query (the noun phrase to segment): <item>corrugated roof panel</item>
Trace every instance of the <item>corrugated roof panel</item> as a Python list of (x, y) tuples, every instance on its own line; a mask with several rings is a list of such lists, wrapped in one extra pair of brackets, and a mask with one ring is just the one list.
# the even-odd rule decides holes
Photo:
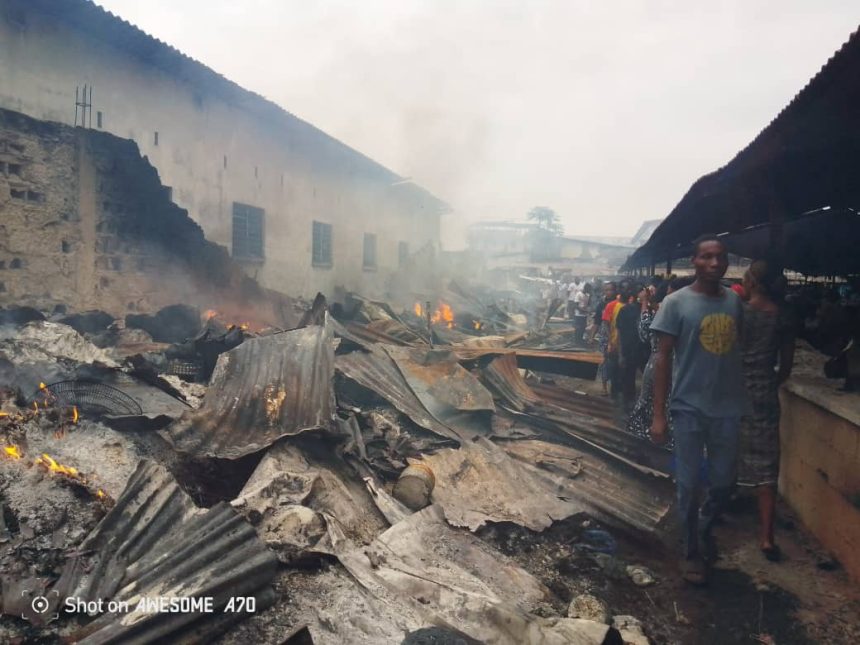
[(370, 352), (358, 351), (336, 356), (335, 369), (347, 378), (379, 395), (421, 427), (441, 436), (460, 442), (462, 438), (454, 429), (450, 428), (434, 418), (413, 392), (395, 363), (385, 352), (378, 348)]
[(175, 423), (160, 432), (177, 450), (197, 456), (228, 458), (234, 459), (263, 449), (281, 437), (298, 434), (308, 429), (326, 427), (331, 423), (333, 412), (332, 378), (334, 373), (334, 353), (331, 324), (312, 326), (249, 340), (220, 356), (202, 407), (198, 410), (186, 413)]
[[(141, 461), (116, 504), (68, 561), (55, 588), (61, 598), (75, 598), (87, 601), (112, 600), (128, 602), (129, 612), (104, 613), (74, 636), (75, 642), (90, 644), (152, 642), (167, 640), (177, 642), (191, 634), (200, 640), (224, 628), (223, 609), (232, 596), (262, 597), (275, 577), (278, 559), (258, 538), (253, 528), (229, 505), (222, 503), (208, 509), (197, 509), (164, 467), (149, 461)], [(167, 613), (134, 611), (141, 599), (160, 597), (183, 598), (212, 598), (213, 613), (198, 611)], [(250, 614), (243, 613), (230, 618), (240, 620)]]

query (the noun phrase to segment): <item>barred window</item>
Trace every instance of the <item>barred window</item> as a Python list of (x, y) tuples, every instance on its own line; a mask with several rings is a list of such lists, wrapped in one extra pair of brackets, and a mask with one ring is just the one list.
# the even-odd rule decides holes
[(312, 238), (312, 264), (315, 266), (332, 266), (332, 225), (327, 223), (313, 221)]
[(364, 235), (363, 248), (363, 268), (376, 268), (377, 264), (376, 251), (377, 249), (376, 244), (377, 240), (375, 234), (365, 233)]
[(264, 259), (264, 210), (256, 207), (234, 202), (233, 208), (232, 256), (237, 259), (260, 260)]

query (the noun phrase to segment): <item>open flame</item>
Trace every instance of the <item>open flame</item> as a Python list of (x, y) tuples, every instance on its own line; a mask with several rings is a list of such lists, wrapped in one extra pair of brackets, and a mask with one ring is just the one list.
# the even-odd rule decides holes
[(44, 452), (41, 456), (36, 459), (34, 463), (46, 467), (49, 471), (69, 476), (70, 477), (78, 479), (82, 479), (82, 478), (76, 468), (63, 465), (57, 462)]
[[(430, 315), (430, 320), (431, 324), (444, 323), (449, 328), (454, 328), (454, 312), (450, 305), (441, 301), (435, 310)], [(426, 313), (424, 309), (420, 303), (415, 303), (414, 310), (416, 316), (421, 317)]]
[(481, 330), (483, 325), (481, 321), (473, 320), (473, 328), (476, 330)]
[(79, 419), (79, 414), (78, 410), (76, 406), (73, 406), (72, 415), (72, 423), (77, 424)]
[(14, 459), (21, 459), (23, 456), (19, 449), (16, 445), (8, 445), (3, 448), (5, 454), (10, 457)]
[(431, 316), (431, 323), (438, 323), (442, 322), (446, 323), (449, 328), (453, 328), (454, 316), (452, 308), (447, 304), (443, 302), (439, 306)]

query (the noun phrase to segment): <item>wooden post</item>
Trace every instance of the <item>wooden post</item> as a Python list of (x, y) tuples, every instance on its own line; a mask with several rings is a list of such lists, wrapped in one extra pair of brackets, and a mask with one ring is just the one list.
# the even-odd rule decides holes
[(425, 315), (431, 349), (433, 346), (433, 337), (431, 317), (431, 302), (426, 300), (425, 307)]

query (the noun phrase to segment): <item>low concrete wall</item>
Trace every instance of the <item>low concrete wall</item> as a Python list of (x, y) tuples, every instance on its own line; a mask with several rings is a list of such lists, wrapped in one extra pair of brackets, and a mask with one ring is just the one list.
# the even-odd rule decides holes
[(855, 394), (845, 394), (819, 383), (793, 379), (781, 390), (781, 455), (780, 492), (808, 528), (839, 561), (854, 580), (860, 581), (860, 473), (860, 397)]

